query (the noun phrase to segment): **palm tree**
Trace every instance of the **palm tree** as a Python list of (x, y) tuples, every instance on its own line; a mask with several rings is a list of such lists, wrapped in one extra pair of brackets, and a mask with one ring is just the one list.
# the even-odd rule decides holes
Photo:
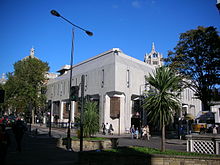
[(165, 151), (165, 126), (169, 124), (172, 121), (175, 110), (178, 110), (180, 107), (180, 103), (178, 97), (181, 91), (182, 78), (174, 73), (170, 68), (166, 67), (162, 66), (164, 67), (157, 68), (156, 71), (151, 74), (146, 79), (151, 87), (151, 90), (147, 93), (147, 97), (145, 98), (143, 107), (147, 112), (149, 122), (160, 127), (162, 136), (161, 139), (161, 151)]
[(94, 134), (98, 132), (99, 130), (99, 116), (97, 107), (97, 103), (95, 102), (86, 102), (85, 105), (84, 109), (83, 122), (83, 134), (85, 137), (89, 137)]

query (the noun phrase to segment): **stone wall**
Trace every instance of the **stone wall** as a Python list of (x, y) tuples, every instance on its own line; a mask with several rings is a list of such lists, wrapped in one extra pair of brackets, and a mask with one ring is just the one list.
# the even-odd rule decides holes
[[(113, 148), (117, 146), (117, 144), (115, 144), (117, 141), (117, 139), (111, 138), (113, 139), (99, 140), (83, 140), (83, 151), (100, 150), (104, 149), (108, 149)], [(80, 149), (80, 141), (78, 140), (72, 140), (71, 144), (72, 146), (73, 151), (79, 151)], [(59, 139), (57, 143), (57, 147), (61, 148), (66, 149), (66, 145), (67, 141), (65, 139), (63, 140), (64, 139)]]
[(162, 155), (149, 155), (143, 154), (137, 153), (139, 154), (129, 153), (130, 154), (122, 153), (111, 153), (103, 152), (105, 153), (99, 152), (82, 152), (81, 154), (80, 152), (79, 163), (81, 165), (110, 165), (114, 164), (121, 165), (150, 165), (219, 165), (220, 163), (220, 158), (214, 157), (202, 157), (182, 156)]

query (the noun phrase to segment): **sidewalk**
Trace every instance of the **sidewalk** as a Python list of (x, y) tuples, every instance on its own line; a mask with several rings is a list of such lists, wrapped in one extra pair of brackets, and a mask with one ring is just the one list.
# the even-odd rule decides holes
[[(161, 146), (160, 145), (161, 140), (159, 136), (152, 136), (149, 141), (145, 140), (137, 139), (131, 139), (131, 134), (123, 134), (119, 135), (117, 134), (111, 135), (107, 135), (99, 134), (99, 133), (95, 135), (99, 137), (114, 138), (118, 138), (118, 145), (121, 146), (138, 146), (145, 147), (156, 148), (160, 149)], [(168, 149), (180, 151), (186, 151), (186, 140), (174, 139), (166, 139), (166, 149)], [(60, 128), (52, 128), (52, 136), (57, 137), (66, 137), (66, 129)], [(34, 125), (32, 129), (37, 128), (39, 132), (49, 133), (48, 132), (48, 128), (47, 128), (44, 126)], [(74, 133), (73, 129), (71, 134), (72, 136), (76, 135)]]
[[(78, 152), (70, 152), (56, 147), (57, 139), (61, 137), (66, 135), (66, 129), (56, 129), (52, 128), (52, 137), (48, 137), (48, 130), (45, 126), (33, 125), (32, 130), (38, 129), (38, 135), (28, 133), (24, 135), (22, 143), (22, 152), (16, 152), (16, 145), (14, 136), (11, 130), (10, 134), (11, 140), (11, 144), (9, 148), (7, 157), (6, 161), (7, 165), (51, 165), (49, 164), (56, 165), (72, 165), (77, 164), (78, 160)], [(113, 135), (103, 135), (99, 134), (96, 136), (105, 137), (111, 137), (118, 138), (118, 146), (138, 146), (156, 148), (160, 148), (160, 137), (154, 135), (149, 141), (145, 140), (137, 139), (131, 139), (131, 134)], [(171, 149), (179, 151), (186, 151), (186, 141), (177, 139), (166, 139), (166, 149)]]
[(42, 134), (35, 136), (31, 136), (27, 134), (24, 135), (22, 143), (22, 149), (21, 153), (16, 151), (16, 146), (13, 135), (11, 133), (11, 139), (12, 141), (8, 151), (8, 153), (6, 161), (6, 165), (51, 165), (49, 164), (56, 165), (75, 165), (78, 159), (78, 154), (74, 152), (69, 152), (65, 150), (56, 147), (56, 145), (57, 139), (49, 137), (47, 134)]

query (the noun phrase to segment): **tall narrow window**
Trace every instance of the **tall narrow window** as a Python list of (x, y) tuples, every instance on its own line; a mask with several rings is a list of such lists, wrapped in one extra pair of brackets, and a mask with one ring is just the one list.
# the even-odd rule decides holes
[(63, 82), (61, 82), (60, 87), (60, 96), (62, 96), (63, 92)]
[(53, 85), (53, 96), (57, 95), (56, 94), (55, 91), (56, 91), (55, 87), (57, 86), (55, 85)]
[(85, 92), (87, 90), (88, 86), (88, 75), (85, 75)]
[(65, 96), (65, 87), (66, 89), (65, 85), (66, 87), (66, 82), (64, 80), (63, 85), (63, 93)]
[(59, 96), (60, 88), (60, 84), (57, 84), (57, 96)]
[(101, 86), (103, 89), (104, 85), (104, 69), (102, 69), (102, 77)]
[(129, 89), (130, 85), (130, 70), (128, 68), (126, 74), (126, 80), (127, 86)]

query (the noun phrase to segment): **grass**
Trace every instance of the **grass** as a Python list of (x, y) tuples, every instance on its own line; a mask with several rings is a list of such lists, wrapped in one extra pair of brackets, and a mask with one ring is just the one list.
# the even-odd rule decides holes
[(119, 153), (140, 153), (148, 155), (157, 154), (170, 155), (174, 156), (172, 155), (185, 156), (192, 156), (205, 157), (203, 156), (208, 157), (220, 157), (217, 155), (203, 154), (199, 153), (185, 152), (180, 152), (173, 150), (167, 150), (164, 152), (162, 152), (158, 149), (143, 147), (131, 147), (125, 148), (127, 147), (121, 147), (121, 148), (106, 150), (104, 150), (108, 152)]

